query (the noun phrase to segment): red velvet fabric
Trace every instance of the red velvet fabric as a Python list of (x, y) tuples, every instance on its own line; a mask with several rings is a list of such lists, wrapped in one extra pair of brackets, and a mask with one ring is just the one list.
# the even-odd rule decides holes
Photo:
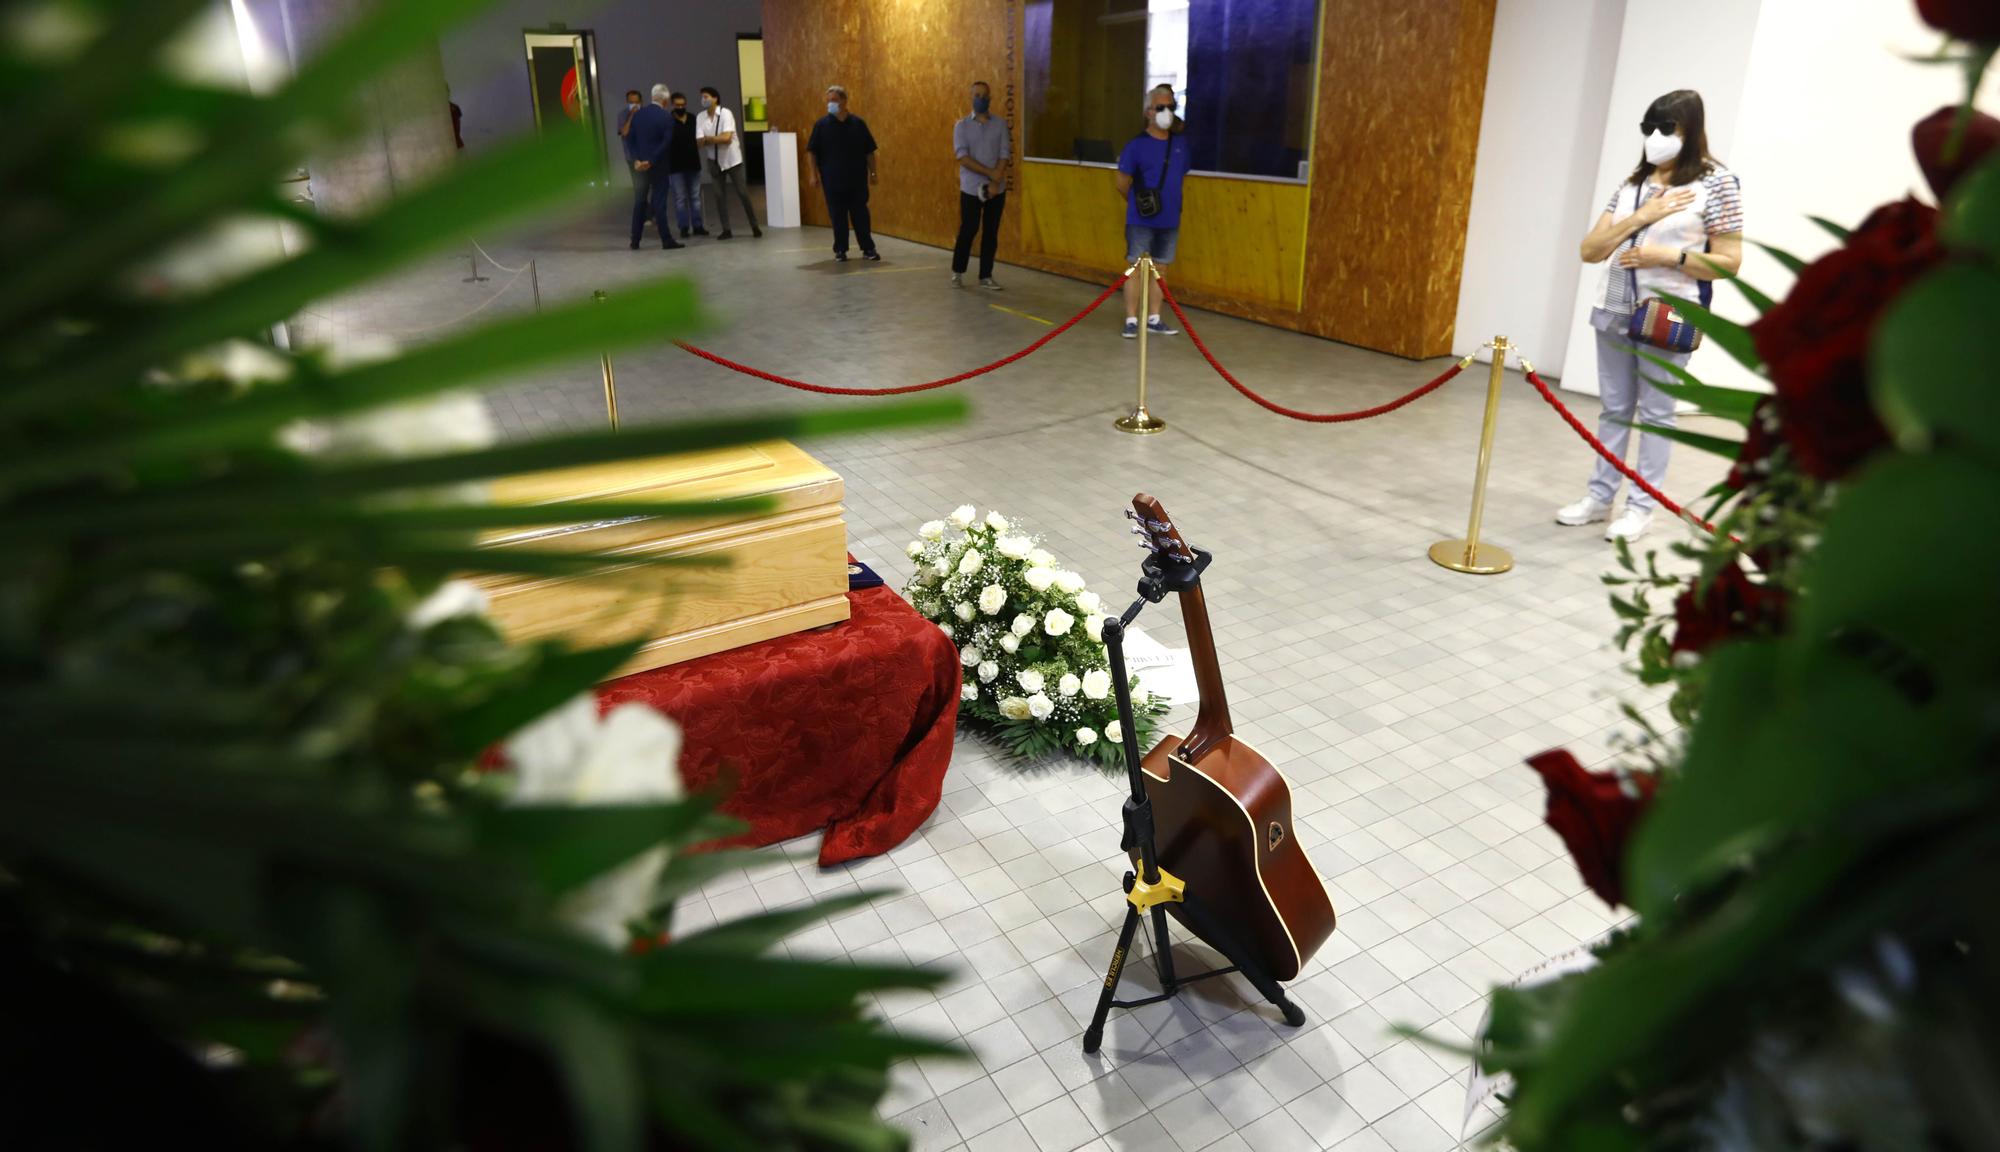
[(614, 680), (599, 688), (601, 706), (641, 700), (677, 720), (685, 733), (680, 768), (690, 791), (706, 787), (726, 770), (737, 779), (724, 811), (750, 824), (750, 832), (732, 843), (763, 845), (824, 829), (819, 864), (826, 866), (886, 852), (907, 838), (937, 806), (952, 750), (962, 680), (955, 646), (887, 586), (849, 592), (851, 619), (824, 630), (802, 632)]

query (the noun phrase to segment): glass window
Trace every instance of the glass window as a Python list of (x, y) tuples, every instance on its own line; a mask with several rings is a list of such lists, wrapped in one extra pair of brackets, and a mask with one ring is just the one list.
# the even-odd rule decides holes
[(1112, 163), (1130, 137), (1143, 130), (1143, 101), (1149, 86), (1166, 83), (1175, 90), (1195, 170), (1304, 180), (1310, 145), (1318, 0), (1028, 0), (1025, 7), (1026, 153), (1030, 157)]

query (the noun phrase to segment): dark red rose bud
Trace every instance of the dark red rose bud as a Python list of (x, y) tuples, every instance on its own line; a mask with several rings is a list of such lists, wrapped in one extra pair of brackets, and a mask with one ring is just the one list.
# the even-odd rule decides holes
[(1958, 39), (1980, 42), (2000, 41), (2000, 0), (1917, 0), (1916, 6), (1921, 17), (1927, 24)]
[[(1958, 180), (2000, 147), (2000, 119), (1974, 110), (1954, 152), (1946, 159), (1960, 110), (1955, 106), (1945, 106), (1917, 123), (1912, 132), (1913, 151), (1934, 195), (1942, 204)], [(1995, 0), (1994, 7), (2000, 11), (2000, 0)]]
[(1675, 632), (1670, 647), (1673, 653), (1702, 653), (1723, 641), (1767, 627), (1782, 626), (1788, 602), (1782, 589), (1752, 583), (1739, 565), (1732, 563), (1706, 585), (1686, 589), (1675, 602)]
[(1901, 291), (1943, 259), (1935, 238), (1936, 210), (1911, 198), (1879, 207), (1839, 247), (1805, 268), (1786, 297), (1751, 325), (1751, 336), (1773, 382), (1781, 432), (1801, 470), (1824, 480), (1838, 479), (1887, 442), (1889, 437), (1873, 409), (1867, 393), (1867, 350), (1877, 319)]
[(1548, 790), (1545, 822), (1561, 836), (1588, 888), (1613, 907), (1624, 903), (1623, 862), (1630, 836), (1652, 800), (1658, 780), (1650, 774), (1635, 774), (1628, 784), (1614, 774), (1589, 772), (1566, 750), (1551, 750), (1529, 758), (1527, 763), (1540, 774)]

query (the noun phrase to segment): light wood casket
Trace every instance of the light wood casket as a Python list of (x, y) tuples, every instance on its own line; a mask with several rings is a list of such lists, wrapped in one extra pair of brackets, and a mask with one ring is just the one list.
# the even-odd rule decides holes
[(848, 619), (846, 539), (842, 478), (795, 445), (777, 442), (510, 477), (491, 486), (495, 504), (531, 505), (562, 501), (706, 501), (759, 495), (772, 501), (768, 509), (732, 516), (622, 519), (488, 533), (483, 547), (602, 552), (614, 556), (705, 557), (714, 565), (617, 565), (584, 577), (485, 576), (478, 581), (490, 599), (489, 615), (506, 635), (518, 642), (560, 637), (578, 646), (604, 645), (638, 636), (652, 637), (619, 676)]

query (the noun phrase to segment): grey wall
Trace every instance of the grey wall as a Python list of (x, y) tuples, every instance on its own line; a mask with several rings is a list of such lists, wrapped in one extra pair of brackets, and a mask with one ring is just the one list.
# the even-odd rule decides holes
[[(704, 84), (720, 89), (725, 105), (741, 113), (736, 50), (736, 34), (759, 32), (762, 24), (762, 0), (507, 0), (443, 38), (444, 71), (452, 96), (463, 112), (462, 134), (470, 152), (534, 129), (521, 31), (545, 28), (553, 21), (596, 33), (600, 97), (605, 103), (606, 147), (616, 166), (623, 159), (614, 132), (625, 89), (636, 88), (647, 94), (655, 82), (689, 92), (691, 105), (699, 106), (694, 92)], [(614, 166), (613, 181), (623, 181)]]

